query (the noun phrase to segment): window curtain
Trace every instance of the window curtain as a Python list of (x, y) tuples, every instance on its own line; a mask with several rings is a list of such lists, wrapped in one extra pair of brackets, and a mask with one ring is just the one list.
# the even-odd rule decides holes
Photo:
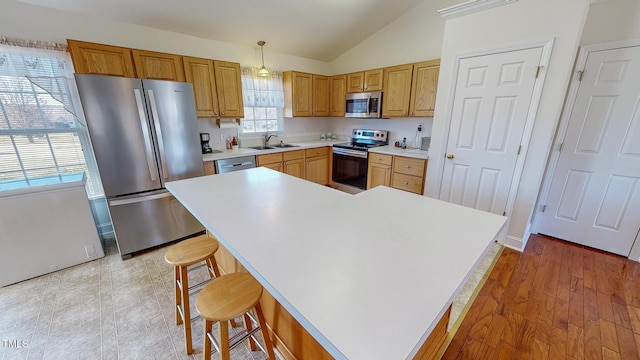
[[(4, 163), (0, 168), (0, 175), (16, 169), (14, 176), (21, 172), (26, 186), (30, 185), (30, 177), (49, 172), (57, 172), (58, 177), (70, 169), (68, 165), (65, 169), (64, 162), (76, 157), (74, 165), (86, 165), (88, 194), (92, 197), (101, 197), (104, 193), (100, 182), (95, 158), (91, 147), (86, 124), (75, 82), (72, 61), (65, 45), (22, 40), (0, 38), (0, 133), (2, 139), (0, 153), (0, 162)], [(49, 144), (50, 154), (40, 148), (39, 153), (31, 153), (27, 146), (19, 146), (17, 136), (37, 136), (45, 133)], [(47, 163), (52, 163), (49, 170), (29, 170)], [(65, 134), (69, 134), (69, 140), (52, 140), (54, 133), (61, 137)], [(69, 141), (68, 145), (63, 145), (63, 141)], [(30, 161), (36, 165), (30, 165), (26, 158)]]
[(245, 107), (271, 107), (284, 108), (284, 97), (282, 79), (282, 72), (270, 70), (270, 77), (260, 77), (258, 74), (260, 68), (244, 67), (241, 69), (242, 79), (242, 87)]

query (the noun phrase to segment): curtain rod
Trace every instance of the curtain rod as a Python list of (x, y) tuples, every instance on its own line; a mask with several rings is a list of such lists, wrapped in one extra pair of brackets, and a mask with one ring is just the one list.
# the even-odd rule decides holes
[(45, 49), (50, 50), (54, 50), (68, 52), (68, 48), (66, 44), (42, 41), (21, 39), (15, 38), (11, 38), (0, 36), (0, 44), (12, 46), (16, 46), (23, 47)]

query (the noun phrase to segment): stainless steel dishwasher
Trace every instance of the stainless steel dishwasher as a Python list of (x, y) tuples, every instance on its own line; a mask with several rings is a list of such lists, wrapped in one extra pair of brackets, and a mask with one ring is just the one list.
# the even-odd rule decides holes
[(242, 170), (256, 167), (256, 159), (254, 155), (249, 156), (245, 156), (226, 159), (216, 160), (215, 163), (215, 170), (217, 174), (220, 174), (229, 172)]

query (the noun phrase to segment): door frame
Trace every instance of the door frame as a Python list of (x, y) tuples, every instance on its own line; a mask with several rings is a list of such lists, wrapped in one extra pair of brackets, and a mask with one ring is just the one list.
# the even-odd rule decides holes
[[(534, 209), (535, 209), (532, 221), (531, 232), (538, 233), (539, 228), (542, 216), (542, 210), (547, 202), (553, 178), (556, 170), (560, 155), (560, 147), (567, 134), (571, 114), (573, 113), (575, 103), (580, 85), (580, 73), (585, 70), (588, 57), (592, 52), (610, 50), (640, 46), (640, 39), (625, 40), (584, 46), (581, 47), (577, 56), (570, 85), (565, 100), (562, 113), (554, 138), (552, 146), (552, 152), (547, 163), (540, 192)], [(640, 260), (640, 243), (637, 235), (629, 256), (629, 258), (636, 260)]]
[[(442, 144), (441, 153), (446, 157), (446, 150), (448, 146), (453, 113), (453, 106), (456, 94), (456, 87), (461, 61), (468, 58), (490, 55), (537, 48), (542, 48), (540, 63), (540, 71), (535, 82), (529, 109), (525, 123), (524, 130), (521, 140), (521, 151), (516, 161), (505, 210), (508, 216), (513, 212), (518, 186), (520, 182), (529, 145), (533, 131), (533, 128), (542, 96), (543, 88), (555, 41), (555, 37), (534, 41), (460, 54), (455, 57), (455, 62), (447, 108), (446, 120), (444, 125), (446, 129), (445, 140)], [(524, 242), (523, 238), (515, 237), (508, 234), (509, 223), (511, 218), (509, 216), (503, 231), (498, 236), (498, 242), (521, 252)], [(439, 181), (437, 193), (437, 198), (440, 198), (442, 190), (442, 181), (444, 174), (445, 161), (441, 161), (437, 168)], [(525, 233), (525, 239), (529, 235)]]

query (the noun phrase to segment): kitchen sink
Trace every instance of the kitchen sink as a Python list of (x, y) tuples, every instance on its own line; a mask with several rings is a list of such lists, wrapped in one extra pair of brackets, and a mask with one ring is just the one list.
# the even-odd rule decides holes
[(278, 148), (286, 148), (295, 147), (299, 147), (299, 145), (287, 144), (276, 144), (278, 145), (273, 145), (273, 147)]
[(258, 150), (264, 150), (275, 149), (275, 147), (269, 146), (253, 146), (248, 148)]

